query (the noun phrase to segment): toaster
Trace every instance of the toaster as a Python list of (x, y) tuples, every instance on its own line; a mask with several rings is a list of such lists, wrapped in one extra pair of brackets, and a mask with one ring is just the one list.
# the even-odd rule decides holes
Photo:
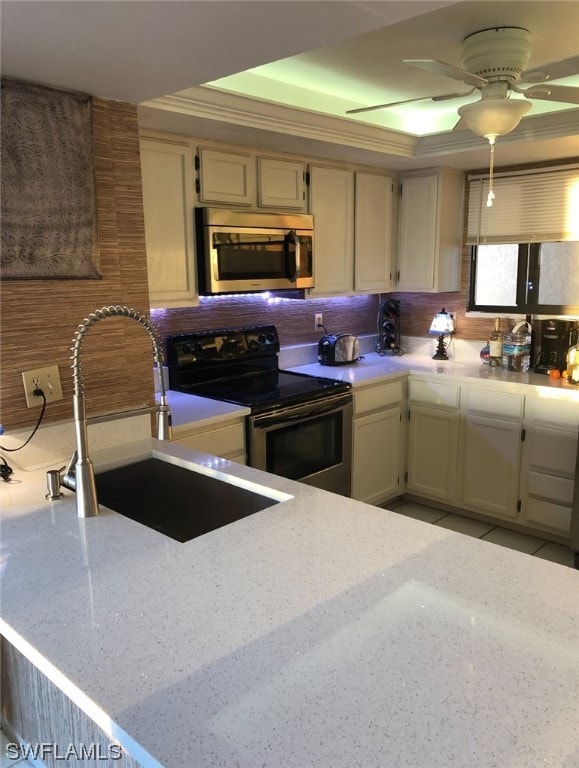
[(327, 365), (332, 366), (346, 364), (354, 362), (359, 359), (359, 341), (357, 337), (351, 334), (343, 333), (323, 336), (318, 343), (318, 360), (321, 365)]

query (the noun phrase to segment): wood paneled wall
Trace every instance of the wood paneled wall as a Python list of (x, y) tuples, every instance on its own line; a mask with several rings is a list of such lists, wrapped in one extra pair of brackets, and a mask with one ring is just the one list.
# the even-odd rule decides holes
[[(1, 373), (0, 418), (6, 431), (35, 424), (40, 412), (38, 408), (27, 409), (21, 377), (22, 371), (53, 364), (58, 365), (62, 382), (64, 400), (47, 405), (45, 421), (52, 422), (72, 418), (72, 382), (70, 366), (70, 346), (78, 326), (89, 313), (105, 305), (124, 304), (148, 313), (148, 291), (143, 213), (137, 111), (133, 105), (93, 99), (93, 131), (101, 280), (45, 280), (1, 281)], [(89, 330), (82, 348), (82, 360), (88, 414), (99, 413), (153, 402), (152, 354), (149, 338), (134, 321), (118, 318), (107, 318)]]

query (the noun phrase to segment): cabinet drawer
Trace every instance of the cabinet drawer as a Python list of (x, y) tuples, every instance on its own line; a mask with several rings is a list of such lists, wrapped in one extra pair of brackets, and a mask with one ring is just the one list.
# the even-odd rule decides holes
[(242, 424), (235, 424), (218, 428), (205, 432), (193, 433), (187, 436), (176, 439), (175, 442), (186, 446), (193, 449), (213, 455), (225, 457), (239, 454), (245, 451), (245, 445), (244, 428)]
[(530, 495), (541, 497), (545, 499), (549, 499), (561, 503), (571, 505), (573, 500), (574, 482), (572, 479), (560, 477), (543, 473), (531, 471), (528, 477), (528, 491)]
[(409, 401), (453, 408), (458, 408), (460, 400), (460, 388), (454, 385), (437, 383), (428, 381), (414, 380), (411, 377), (409, 385)]
[(571, 402), (560, 402), (547, 399), (533, 398), (529, 400), (529, 411), (532, 418), (536, 421), (541, 421), (565, 425), (570, 428), (576, 428), (579, 423), (579, 402), (575, 403)]
[(577, 447), (577, 437), (575, 432), (561, 428), (550, 426), (535, 425), (529, 432), (529, 442), (528, 449), (529, 465), (535, 469), (545, 470), (554, 474), (573, 476), (575, 472)]
[(371, 387), (354, 392), (354, 415), (358, 415), (382, 409), (400, 402), (403, 398), (402, 384), (401, 380)]
[(529, 499), (526, 510), (525, 521), (530, 525), (553, 530), (563, 534), (569, 535), (571, 516), (571, 508), (541, 500), (535, 499)]
[(524, 410), (524, 395), (511, 393), (467, 389), (465, 395), (465, 405), (468, 411), (490, 414), (496, 416), (504, 416), (514, 418), (522, 418)]

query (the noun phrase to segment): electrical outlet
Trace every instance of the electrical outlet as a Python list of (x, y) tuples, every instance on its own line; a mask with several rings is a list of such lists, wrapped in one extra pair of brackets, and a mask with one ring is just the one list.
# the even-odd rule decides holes
[(321, 313), (315, 313), (314, 318), (315, 316), (315, 326), (314, 330), (317, 331), (322, 330), (324, 329), (319, 327), (323, 325), (323, 314)]
[(53, 365), (45, 367), (22, 372), (22, 376), (27, 404), (28, 408), (40, 406), (43, 404), (43, 397), (34, 395), (34, 389), (41, 389), (44, 393), (47, 402), (51, 402), (63, 399), (59, 370), (57, 365)]

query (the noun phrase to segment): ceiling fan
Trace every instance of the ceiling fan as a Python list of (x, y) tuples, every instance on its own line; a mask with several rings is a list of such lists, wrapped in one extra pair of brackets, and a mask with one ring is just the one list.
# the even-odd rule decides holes
[[(524, 71), (530, 59), (531, 48), (529, 31), (519, 27), (497, 27), (476, 32), (466, 37), (463, 44), (462, 69), (434, 59), (408, 59), (403, 62), (459, 81), (471, 86), (471, 90), (466, 92), (422, 97), (348, 110), (345, 114), (356, 114), (418, 101), (430, 100), (436, 102), (468, 96), (476, 90), (480, 91), (480, 99), (457, 109), (461, 119), (454, 128), (461, 128), (465, 125), (476, 134), (488, 138), (492, 145), (496, 137), (511, 132), (532, 106), (526, 99), (538, 99), (579, 105), (579, 88), (559, 85), (552, 85), (550, 81), (579, 73), (579, 56), (553, 63), (532, 71)], [(510, 98), (512, 93), (521, 94), (525, 99)], [(527, 88), (519, 88), (519, 83), (529, 84)]]

